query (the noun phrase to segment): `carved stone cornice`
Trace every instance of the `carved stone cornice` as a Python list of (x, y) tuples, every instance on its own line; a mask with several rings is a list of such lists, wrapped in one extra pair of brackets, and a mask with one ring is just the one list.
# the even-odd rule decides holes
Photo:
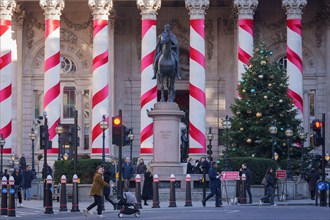
[(15, 7), (13, 19), (15, 22), (16, 26), (21, 27), (23, 27), (23, 23), (26, 17), (26, 12), (20, 4), (17, 4), (16, 9)]
[(303, 8), (307, 5), (307, 0), (282, 0), (282, 7), (286, 10), (287, 18), (288, 19), (301, 19), (302, 13)]
[(160, 9), (161, 5), (161, 0), (137, 0), (137, 6), (138, 8), (141, 12), (142, 18), (146, 18), (155, 19), (156, 15), (157, 15), (157, 11)]
[(11, 20), (12, 18), (13, 13), (16, 7), (16, 1), (14, 0), (0, 0), (0, 19), (3, 20)]
[(193, 19), (204, 19), (205, 15), (205, 11), (208, 9), (210, 2), (209, 0), (185, 0), (185, 6), (189, 11), (190, 17)]
[(109, 19), (110, 11), (112, 10), (113, 6), (113, 1), (111, 0), (88, 0), (88, 4), (92, 12), (94, 19), (100, 19), (107, 20)]
[(58, 19), (59, 21), (61, 13), (64, 8), (65, 5), (64, 0), (40, 0), (39, 3), (40, 7), (44, 10), (44, 14), (46, 19)]
[(258, 5), (258, 0), (234, 0), (234, 6), (237, 10), (237, 12), (239, 16), (239, 18), (244, 19), (253, 19), (253, 16)]

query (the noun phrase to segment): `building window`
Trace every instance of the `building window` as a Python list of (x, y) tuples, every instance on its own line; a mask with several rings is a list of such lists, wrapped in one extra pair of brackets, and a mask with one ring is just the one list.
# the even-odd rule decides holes
[(278, 61), (279, 64), (281, 68), (286, 69), (287, 67), (287, 57), (285, 56), (283, 57), (281, 57)]
[(74, 116), (74, 110), (76, 109), (75, 104), (76, 106), (76, 96), (75, 91), (76, 91), (75, 87), (64, 87), (63, 96), (63, 118), (73, 118)]
[(88, 150), (90, 146), (89, 145), (89, 141), (90, 137), (89, 132), (90, 134), (89, 124), (85, 124), (84, 129), (84, 150)]
[(90, 91), (88, 90), (84, 90), (83, 98), (84, 114), (84, 119), (88, 120), (90, 115)]
[(315, 92), (317, 92), (313, 89), (314, 90), (310, 90), (310, 96), (309, 94), (310, 101), (309, 99), (310, 103), (310, 116), (313, 117), (315, 116)]
[(70, 59), (64, 56), (61, 56), (60, 60), (61, 62), (61, 73), (62, 73), (66, 74), (64, 73), (75, 72), (76, 70), (76, 66), (74, 62)]
[(40, 99), (38, 92), (38, 90), (34, 90), (33, 92), (34, 110), (34, 118), (37, 119), (39, 118), (40, 106), (40, 102), (39, 97)]

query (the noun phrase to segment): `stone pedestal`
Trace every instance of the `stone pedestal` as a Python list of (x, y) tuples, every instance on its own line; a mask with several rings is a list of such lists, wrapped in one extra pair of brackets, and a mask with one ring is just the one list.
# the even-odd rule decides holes
[(159, 102), (154, 105), (154, 110), (148, 112), (148, 116), (152, 118), (154, 123), (153, 128), (154, 133), (153, 137), (154, 149), (153, 163), (151, 165), (153, 169), (154, 174), (162, 175), (179, 174), (183, 174), (183, 168), (180, 162), (179, 129), (179, 125), (180, 119), (184, 116), (184, 112), (180, 111), (176, 103), (163, 102)]

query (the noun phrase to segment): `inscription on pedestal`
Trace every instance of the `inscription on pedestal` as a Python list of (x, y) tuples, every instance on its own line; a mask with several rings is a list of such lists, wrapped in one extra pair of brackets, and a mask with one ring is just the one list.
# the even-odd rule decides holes
[(160, 131), (160, 135), (162, 139), (167, 140), (172, 136), (172, 131)]

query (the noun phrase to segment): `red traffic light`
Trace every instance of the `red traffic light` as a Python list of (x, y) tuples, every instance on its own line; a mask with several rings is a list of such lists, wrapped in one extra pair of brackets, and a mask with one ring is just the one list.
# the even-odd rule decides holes
[(114, 117), (113, 116), (112, 124), (113, 122), (113, 126), (121, 126), (122, 122), (121, 118), (118, 116)]
[(316, 130), (320, 130), (321, 129), (323, 125), (321, 121), (319, 120), (314, 120), (313, 123), (313, 129)]

